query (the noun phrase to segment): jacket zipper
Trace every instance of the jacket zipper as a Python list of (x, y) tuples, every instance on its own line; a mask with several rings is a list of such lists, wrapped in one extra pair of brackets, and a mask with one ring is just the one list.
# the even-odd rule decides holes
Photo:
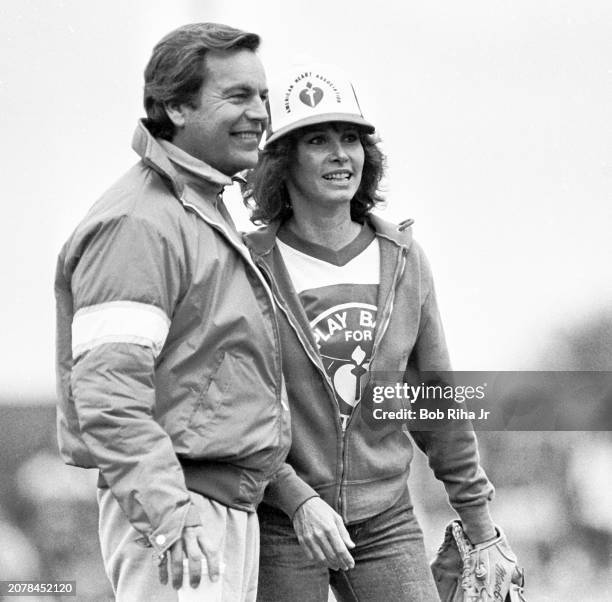
[[(376, 352), (385, 333), (388, 327), (393, 308), (396, 291), (399, 281), (404, 272), (406, 261), (407, 249), (403, 246), (400, 250), (400, 256), (393, 275), (391, 290), (385, 302), (382, 317), (382, 321), (373, 344), (372, 353), (370, 360), (370, 366), (373, 365)], [(345, 475), (344, 468), (346, 464), (346, 442), (354, 413), (354, 410), (349, 417), (343, 436), (342, 463), (342, 469), (339, 493), (338, 498), (338, 505), (339, 513), (345, 522), (347, 519), (342, 510), (342, 492)]]
[(384, 317), (384, 321), (379, 330), (377, 336), (374, 341), (370, 363), (372, 365), (376, 352), (384, 335), (385, 334), (389, 323), (393, 308), (396, 291), (399, 280), (403, 274), (405, 267), (407, 255), (407, 249), (403, 246), (400, 251), (400, 260), (397, 265), (393, 277), (391, 291), (386, 303), (383, 315)]
[(277, 457), (280, 457), (283, 425), (283, 411), (289, 411), (289, 407), (285, 403), (282, 398), (282, 387), (284, 380), (282, 373), (282, 359), (280, 356), (281, 347), (276, 314), (275, 298), (271, 289), (252, 260), (249, 254), (242, 249), (233, 241), (223, 225), (208, 218), (201, 213), (198, 208), (186, 201), (181, 197), (180, 199), (183, 206), (188, 208), (195, 212), (204, 222), (221, 232), (224, 236), (226, 240), (243, 258), (257, 277), (268, 295), (273, 316), (272, 324), (276, 346), (277, 381), (279, 385), (277, 392), (277, 402), (281, 409), (281, 415), (279, 421), (279, 441)]
[[(336, 426), (342, 441), (342, 451), (339, 458), (340, 470), (342, 476), (344, 473), (344, 433), (341, 428), (340, 423), (340, 415), (339, 408), (332, 383), (327, 373), (318, 356), (312, 354), (308, 342), (304, 341), (302, 329), (300, 325), (295, 323), (292, 314), (284, 307), (284, 303), (273, 291), (273, 295), (279, 308), (284, 314), (310, 360), (323, 378), (336, 415)], [(257, 263), (262, 270), (266, 273), (271, 282), (275, 281), (268, 267), (263, 260)], [(341, 508), (339, 504), (338, 511), (340, 515)]]

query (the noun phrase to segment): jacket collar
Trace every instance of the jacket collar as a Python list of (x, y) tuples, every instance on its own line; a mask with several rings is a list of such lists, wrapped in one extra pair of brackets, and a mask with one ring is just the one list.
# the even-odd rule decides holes
[(163, 177), (169, 182), (178, 198), (182, 197), (186, 184), (198, 188), (206, 188), (208, 193), (217, 194), (225, 187), (232, 184), (232, 179), (167, 141), (154, 138), (144, 124), (144, 120), (139, 120), (132, 142), (132, 148), (140, 156), (144, 163)]
[(386, 238), (398, 246), (407, 250), (411, 247), (413, 239), (411, 226), (414, 220), (409, 219), (402, 222), (398, 225), (385, 220), (375, 214), (369, 213), (368, 218), (369, 222), (378, 236)]
[(276, 244), (276, 236), (282, 221), (276, 220), (267, 225), (260, 228), (254, 231), (249, 232), (245, 234), (245, 240), (248, 246), (254, 255), (259, 256), (268, 254)]
[(169, 141), (159, 139), (158, 142), (165, 152), (173, 165), (179, 168), (181, 175), (186, 180), (187, 184), (197, 188), (204, 188), (206, 192), (210, 192), (211, 190), (215, 193), (222, 191), (225, 186), (231, 186), (233, 182), (231, 178), (223, 174), (211, 166), (186, 152)]
[[(376, 215), (369, 214), (367, 219), (372, 227), (375, 231), (377, 236), (385, 238), (402, 248), (409, 249), (412, 244), (412, 230), (411, 228), (412, 220), (408, 220), (399, 225), (394, 224), (383, 219)], [(255, 255), (262, 256), (270, 252), (276, 243), (276, 237), (278, 230), (281, 226), (281, 222), (277, 220), (268, 225), (246, 235), (247, 242), (249, 247)]]

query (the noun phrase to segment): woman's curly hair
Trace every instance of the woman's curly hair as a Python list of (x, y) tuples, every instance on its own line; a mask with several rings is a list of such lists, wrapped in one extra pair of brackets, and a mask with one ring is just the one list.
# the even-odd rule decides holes
[[(301, 128), (282, 137), (267, 146), (260, 154), (258, 165), (248, 173), (246, 186), (243, 193), (245, 205), (251, 210), (251, 221), (257, 225), (264, 225), (278, 219), (284, 221), (290, 217), (293, 212), (289, 195), (285, 182), (291, 163), (295, 158), (298, 139), (303, 135), (306, 128)], [(378, 146), (378, 138), (359, 129), (359, 137), (364, 150), (364, 163), (360, 185), (351, 202), (351, 219), (361, 223), (374, 206), (385, 201), (379, 189), (380, 183), (384, 175), (386, 164), (385, 156)]]

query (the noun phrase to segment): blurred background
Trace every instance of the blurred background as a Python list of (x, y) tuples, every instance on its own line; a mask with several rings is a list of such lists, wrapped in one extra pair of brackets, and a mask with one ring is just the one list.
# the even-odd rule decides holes
[[(78, 600), (113, 599), (101, 565), (96, 534), (95, 474), (62, 465), (55, 443), (53, 274), (58, 249), (94, 200), (137, 159), (130, 148), (131, 135), (141, 109), (142, 73), (154, 44), (171, 29), (190, 21), (220, 21), (259, 33), (264, 40), (260, 53), (270, 78), (289, 63), (308, 58), (337, 64), (352, 75), (365, 116), (377, 125), (389, 163), (383, 216), (393, 221), (415, 218), (414, 233), (431, 260), (454, 367), (461, 370), (612, 370), (612, 35), (612, 5), (605, 0), (548, 0), (386, 1), (352, 0), (295, 2), (104, 0), (4, 0), (0, 9), (0, 117), (4, 207), (0, 228), (1, 315), (4, 347), (0, 373), (0, 579), (77, 579)], [(527, 572), (529, 601), (612, 600), (612, 438), (609, 432), (480, 433), (482, 462), (498, 490), (492, 514), (505, 529)], [(411, 487), (431, 555), (441, 541), (444, 525), (452, 517), (441, 488), (419, 456), (413, 471)], [(228, 192), (229, 207), (242, 229), (250, 227), (237, 190)]]

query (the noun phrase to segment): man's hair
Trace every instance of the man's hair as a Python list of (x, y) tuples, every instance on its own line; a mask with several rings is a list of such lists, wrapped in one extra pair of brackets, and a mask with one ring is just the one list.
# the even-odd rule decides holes
[(179, 105), (184, 104), (194, 108), (198, 107), (198, 97), (205, 78), (205, 57), (209, 50), (233, 50), (244, 49), (256, 51), (261, 43), (258, 35), (216, 23), (196, 23), (183, 26), (166, 35), (154, 48), (150, 59), (145, 69), (144, 106), (147, 116), (145, 124), (153, 136), (172, 140), (176, 128), (166, 113), (165, 106), (170, 103)]
[[(247, 184), (243, 194), (245, 204), (251, 211), (251, 221), (257, 225), (267, 224), (275, 220), (286, 221), (293, 213), (287, 187), (285, 182), (291, 164), (295, 159), (297, 142), (307, 128), (302, 128), (290, 133), (267, 145), (260, 155), (257, 167), (250, 171), (247, 177)], [(352, 219), (361, 223), (374, 206), (384, 201), (379, 187), (385, 171), (385, 157), (379, 148), (375, 137), (359, 129), (359, 137), (364, 150), (364, 163), (360, 185), (350, 204)]]

